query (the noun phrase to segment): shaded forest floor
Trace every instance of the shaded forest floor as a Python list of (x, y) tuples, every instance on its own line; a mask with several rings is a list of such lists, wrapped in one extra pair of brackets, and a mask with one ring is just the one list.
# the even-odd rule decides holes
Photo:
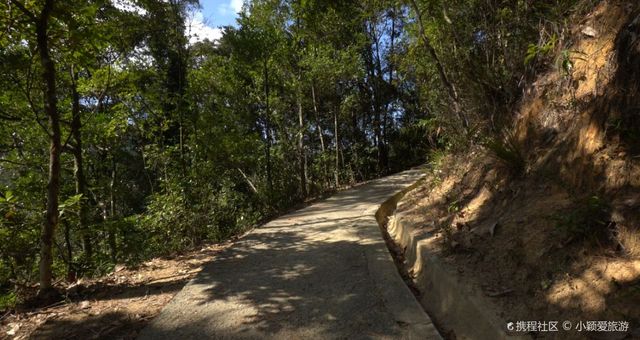
[(232, 240), (226, 243), (209, 245), (202, 248), (171, 257), (155, 258), (134, 268), (116, 267), (112, 273), (100, 278), (81, 280), (65, 288), (67, 296), (65, 300), (48, 307), (35, 309), (18, 308), (1, 316), (1, 328), (0, 338), (19, 339), (134, 339), (138, 333), (150, 320), (154, 318), (182, 287), (200, 271), (203, 264), (210, 261), (221, 250), (232, 245)]

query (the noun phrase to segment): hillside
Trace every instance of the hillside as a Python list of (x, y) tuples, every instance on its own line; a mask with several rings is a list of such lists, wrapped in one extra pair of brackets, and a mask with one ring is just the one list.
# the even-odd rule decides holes
[[(640, 289), (640, 158), (640, 131), (638, 127), (640, 52), (638, 5), (622, 1), (603, 1), (591, 12), (572, 26), (569, 41), (559, 53), (567, 53), (573, 68), (555, 67), (537, 77), (527, 89), (516, 113), (516, 119), (503, 140), (433, 161), (430, 175), (422, 185), (406, 196), (399, 206), (399, 212), (418, 238), (424, 239), (426, 248), (458, 270), (463, 280), (469, 280), (482, 289), (500, 308), (502, 317), (509, 320), (625, 320), (636, 327), (640, 322)], [(417, 263), (410, 271), (421, 271)]]

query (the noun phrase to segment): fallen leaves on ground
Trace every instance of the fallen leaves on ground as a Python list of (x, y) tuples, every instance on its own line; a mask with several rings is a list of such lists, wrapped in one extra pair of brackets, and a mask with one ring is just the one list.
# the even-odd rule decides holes
[(43, 308), (12, 311), (0, 316), (0, 339), (63, 339), (68, 338), (91, 339), (134, 339), (142, 328), (159, 313), (162, 309), (185, 284), (199, 272), (203, 264), (211, 260), (215, 254), (229, 244), (208, 246), (171, 258), (156, 258), (142, 264), (135, 268), (128, 268), (123, 265), (116, 265), (112, 273), (103, 277), (92, 279), (81, 279), (68, 285), (57, 287), (67, 295), (65, 300)]

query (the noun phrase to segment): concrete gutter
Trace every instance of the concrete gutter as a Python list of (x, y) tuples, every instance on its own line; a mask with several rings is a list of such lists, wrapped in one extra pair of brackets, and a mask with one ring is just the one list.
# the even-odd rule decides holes
[(405, 263), (405, 269), (414, 274), (413, 281), (420, 294), (420, 304), (442, 327), (453, 332), (456, 339), (530, 339), (530, 337), (514, 334), (509, 334), (506, 328), (507, 322), (499, 316), (498, 310), (492, 301), (483, 294), (481, 290), (461, 277), (456, 270), (452, 268), (436, 255), (430, 252), (427, 246), (430, 236), (416, 236), (412, 228), (405, 223), (402, 214), (395, 212), (398, 203), (408, 190), (404, 190), (402, 195), (396, 195), (382, 206), (377, 215), (379, 223), (385, 223), (387, 218), (386, 231), (390, 237), (404, 253)]
[(409, 191), (418, 185), (419, 181), (399, 192), (387, 200), (377, 209), (363, 212), (366, 219), (362, 223), (367, 225), (366, 228), (361, 228), (359, 232), (361, 238), (376, 239), (378, 244), (374, 247), (367, 247), (365, 251), (369, 271), (372, 279), (381, 295), (386, 307), (400, 326), (405, 328), (405, 339), (443, 339), (430, 318), (404, 281), (395, 265), (394, 260), (384, 241), (384, 224), (387, 214), (393, 212), (398, 201)]

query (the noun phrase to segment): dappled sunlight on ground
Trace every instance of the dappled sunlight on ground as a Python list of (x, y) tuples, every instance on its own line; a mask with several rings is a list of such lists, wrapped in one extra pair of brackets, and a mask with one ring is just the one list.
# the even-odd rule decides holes
[[(391, 261), (373, 216), (380, 204), (399, 189), (416, 181), (422, 175), (419, 170), (375, 181), (337, 194), (326, 200), (281, 217), (256, 229), (222, 252), (181, 292), (143, 334), (141, 338), (184, 338), (213, 334), (217, 336), (276, 337), (280, 338), (323, 337), (339, 338), (358, 337), (396, 338), (402, 333), (393, 316), (384, 307), (380, 293), (372, 279), (366, 253), (373, 253), (372, 261)], [(382, 253), (376, 253), (374, 249), (381, 249)]]
[(111, 338), (134, 339), (141, 330), (201, 268), (203, 264), (209, 261), (225, 245), (212, 245), (170, 258), (157, 258), (132, 268), (117, 266), (116, 270), (104, 277), (81, 281), (67, 290), (68, 294), (67, 300), (48, 308), (22, 311), (18, 314), (5, 316), (2, 321), (9, 330), (16, 329), (13, 339), (78, 339)]
[[(640, 277), (640, 260), (617, 258), (606, 258), (602, 257), (592, 259), (592, 263), (580, 272), (580, 267), (567, 271), (567, 275), (552, 285), (547, 294), (547, 301), (564, 309), (577, 309), (588, 315), (599, 317), (603, 311), (611, 308), (611, 301), (607, 301), (619, 288), (639, 283)], [(581, 274), (570, 275), (569, 272), (577, 272)], [(622, 309), (618, 312), (624, 313)]]

